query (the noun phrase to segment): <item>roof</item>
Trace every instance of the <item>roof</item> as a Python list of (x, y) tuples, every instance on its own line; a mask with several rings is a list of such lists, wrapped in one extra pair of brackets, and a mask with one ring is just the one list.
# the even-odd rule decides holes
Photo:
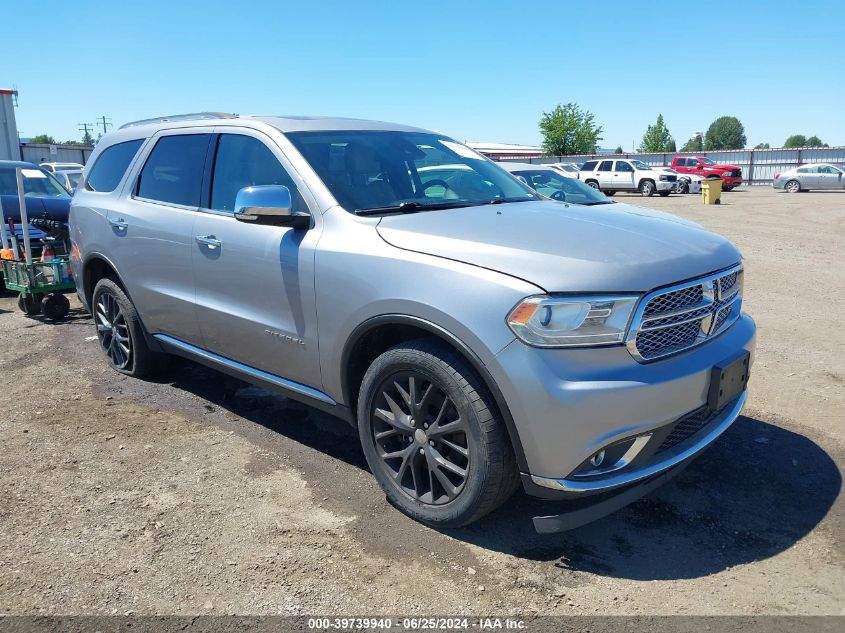
[(0, 168), (14, 168), (35, 169), (39, 169), (39, 167), (33, 163), (22, 161), (18, 161), (0, 160)]
[(543, 149), (538, 146), (501, 143), (479, 142), (465, 142), (467, 146), (479, 152), (485, 153), (493, 153), (503, 155), (512, 154), (516, 155), (533, 154), (543, 154)]

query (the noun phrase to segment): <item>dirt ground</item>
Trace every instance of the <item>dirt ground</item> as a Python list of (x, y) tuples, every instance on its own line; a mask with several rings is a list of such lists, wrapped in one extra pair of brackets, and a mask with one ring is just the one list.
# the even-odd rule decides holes
[(704, 455), (664, 488), (614, 515), (569, 533), (541, 536), (533, 532), (529, 517), (549, 508), (518, 493), (503, 509), (469, 528), (440, 533), (413, 522), (388, 505), (368, 471), (352, 428), (327, 416), (182, 360), (155, 383), (129, 379), (109, 370), (98, 349), (91, 321), (76, 304), (70, 319), (58, 325), (24, 317), (7, 294), (0, 305), (0, 614), (513, 614), (845, 614), (845, 520), (840, 490), (845, 451), (845, 330), (845, 193), (780, 194), (761, 186), (727, 193), (720, 207), (704, 207), (695, 195), (645, 199), (619, 194), (618, 201), (674, 211), (734, 239), (746, 256), (746, 308), (759, 324), (759, 341), (746, 414)]

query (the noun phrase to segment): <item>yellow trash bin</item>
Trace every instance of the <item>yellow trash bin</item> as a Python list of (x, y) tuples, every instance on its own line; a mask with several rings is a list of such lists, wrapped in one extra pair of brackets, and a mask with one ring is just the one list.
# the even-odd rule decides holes
[(702, 200), (704, 204), (720, 204), (720, 198), (722, 190), (722, 182), (721, 178), (710, 178), (702, 180), (701, 187)]

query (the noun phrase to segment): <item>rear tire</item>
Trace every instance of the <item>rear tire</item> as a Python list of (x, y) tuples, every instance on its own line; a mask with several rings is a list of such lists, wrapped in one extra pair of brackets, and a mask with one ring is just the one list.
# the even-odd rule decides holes
[(102, 278), (95, 287), (92, 302), (92, 310), (98, 339), (111, 367), (121, 373), (134, 377), (141, 377), (153, 374), (163, 368), (167, 361), (167, 355), (153, 352), (148, 346), (143, 328), (133, 304), (115, 278)]
[(380, 355), (367, 370), (361, 386), (357, 412), (360, 438), (369, 467), (391, 503), (408, 516), (435, 528), (455, 528), (469, 524), (505, 503), (518, 486), (519, 472), (506, 428), (484, 383), (461, 356), (437, 339), (422, 339), (399, 344)]
[(65, 318), (69, 312), (70, 308), (70, 302), (64, 294), (56, 293), (49, 293), (41, 300), (41, 310), (43, 314), (47, 319), (57, 321)]
[(606, 190), (608, 191), (603, 191), (604, 194), (608, 196), (612, 196), (616, 194), (617, 192), (614, 190)]
[(801, 191), (801, 186), (799, 181), (795, 180), (791, 180), (786, 183), (784, 188), (786, 192), (791, 193), (797, 193)]
[(41, 303), (43, 295), (39, 294), (30, 294), (26, 296), (20, 294), (17, 301), (18, 308), (28, 316), (33, 316), (39, 314), (41, 311)]
[(640, 194), (644, 197), (650, 197), (654, 194), (655, 190), (655, 185), (653, 181), (649, 180), (642, 180), (639, 186), (639, 190)]
[(589, 186), (595, 189), (600, 190), (600, 188), (598, 182), (594, 180), (589, 180), (585, 183)]

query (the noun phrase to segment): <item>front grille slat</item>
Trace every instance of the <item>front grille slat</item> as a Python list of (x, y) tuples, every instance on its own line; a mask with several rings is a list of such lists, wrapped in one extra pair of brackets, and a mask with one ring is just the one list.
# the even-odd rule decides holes
[(740, 315), (742, 284), (742, 266), (737, 266), (727, 271), (705, 277), (693, 283), (687, 283), (680, 287), (668, 288), (648, 294), (631, 327), (628, 347), (638, 361), (647, 362), (684, 351), (702, 343), (726, 329)]

